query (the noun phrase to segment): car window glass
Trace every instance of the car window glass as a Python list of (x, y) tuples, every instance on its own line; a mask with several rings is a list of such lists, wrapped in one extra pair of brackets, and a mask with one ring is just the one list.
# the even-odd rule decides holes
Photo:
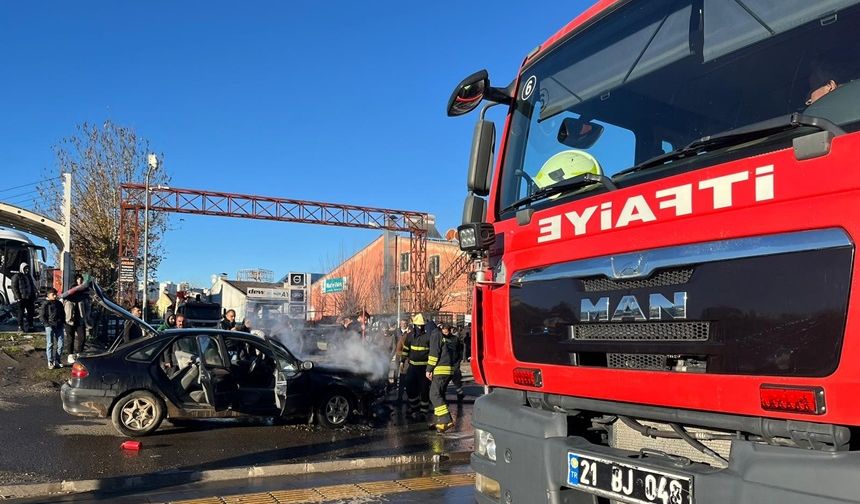
[(225, 367), (221, 354), (219, 350), (217, 341), (213, 336), (202, 335), (198, 337), (200, 348), (201, 357), (206, 366)]
[(148, 361), (152, 360), (152, 359), (162, 346), (162, 342), (157, 342), (146, 346), (130, 354), (127, 358), (128, 360), (141, 361)]

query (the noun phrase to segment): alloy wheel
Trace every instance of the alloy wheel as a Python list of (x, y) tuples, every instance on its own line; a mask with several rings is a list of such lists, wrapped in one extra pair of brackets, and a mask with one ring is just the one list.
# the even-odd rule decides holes
[(156, 420), (155, 410), (156, 406), (153, 402), (145, 398), (136, 398), (122, 406), (121, 412), (121, 417), (123, 425), (132, 430), (139, 431), (144, 430), (152, 425)]
[(329, 399), (326, 405), (325, 410), (326, 419), (333, 425), (338, 425), (346, 421), (349, 414), (349, 402), (344, 396), (336, 395)]

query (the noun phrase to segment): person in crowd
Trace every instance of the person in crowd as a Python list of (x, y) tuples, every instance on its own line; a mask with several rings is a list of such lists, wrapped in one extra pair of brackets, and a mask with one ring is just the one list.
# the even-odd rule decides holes
[(169, 314), (168, 311), (173, 305), (173, 300), (170, 294), (170, 289), (166, 287), (164, 289), (160, 294), (156, 304), (157, 315), (163, 319), (166, 319)]
[(361, 335), (362, 339), (366, 339), (368, 336), (370, 317), (369, 313), (362, 309), (356, 316), (356, 323), (355, 325), (358, 333)]
[(401, 354), (408, 361), (408, 367), (406, 379), (406, 389), (408, 400), (409, 414), (413, 419), (418, 420), (422, 418), (430, 406), (429, 395), (429, 389), (430, 383), (425, 374), (430, 348), (430, 334), (435, 328), (431, 320), (429, 329), (422, 314), (418, 313), (413, 316), (412, 322), (414, 327), (412, 332), (406, 337)]
[(430, 349), (425, 373), (426, 379), (430, 381), (429, 397), (434, 409), (433, 424), (437, 432), (442, 433), (448, 430), (454, 426), (453, 420), (448, 407), (446, 397), (446, 391), (454, 373), (455, 365), (457, 358), (457, 340), (451, 334), (449, 325), (441, 324), (430, 335)]
[(176, 326), (176, 316), (173, 314), (168, 314), (164, 321), (159, 325), (157, 329), (159, 332), (175, 328)]
[(33, 328), (35, 302), (37, 295), (37, 289), (34, 281), (30, 273), (29, 264), (21, 262), (18, 273), (14, 274), (11, 283), (12, 291), (18, 302), (18, 332), (30, 332)]
[(467, 362), (471, 362), (471, 324), (465, 324), (462, 330), (460, 331), (462, 336), (463, 341), (464, 357)]
[(45, 326), (46, 346), (46, 355), (49, 369), (53, 369), (56, 367), (63, 367), (61, 356), (64, 344), (63, 326), (65, 317), (63, 305), (57, 298), (57, 290), (50, 287), (47, 291), (46, 300), (41, 309), (40, 318)]
[(455, 343), (455, 351), (453, 369), (452, 382), (456, 388), (457, 399), (458, 403), (462, 402), (465, 397), (465, 393), (463, 387), (463, 380), (461, 366), (464, 354), (464, 341), (461, 336), (461, 332), (457, 326), (451, 326), (450, 331), (451, 337)]
[[(135, 321), (129, 320), (125, 320), (122, 333), (122, 339), (123, 343), (127, 343), (136, 339), (143, 337), (143, 333), (141, 328)], [(141, 307), (135, 306), (131, 308), (130, 313), (136, 318), (140, 319), (142, 314)]]
[(412, 329), (410, 326), (408, 318), (402, 318), (399, 323), (399, 327), (396, 333), (397, 342), (395, 351), (398, 358), (398, 368), (397, 389), (396, 404), (401, 404), (406, 388), (406, 378), (408, 367), (408, 359), (402, 356), (405, 343), (407, 336), (411, 333)]
[(182, 314), (178, 314), (176, 315), (175, 316), (175, 322), (176, 326), (174, 326), (178, 329), (186, 328), (190, 327), (187, 323), (185, 316)]
[(65, 326), (67, 353), (76, 355), (82, 351), (86, 340), (86, 331), (90, 324), (90, 309), (89, 288), (90, 282), (85, 280), (81, 273), (75, 276), (75, 286), (61, 295), (65, 314)]
[(220, 323), (220, 328), (224, 330), (232, 330), (236, 325), (236, 312), (232, 309), (228, 309), (225, 313)]

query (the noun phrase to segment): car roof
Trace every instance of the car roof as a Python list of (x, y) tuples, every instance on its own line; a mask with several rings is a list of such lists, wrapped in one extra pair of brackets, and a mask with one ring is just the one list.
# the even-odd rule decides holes
[(176, 328), (163, 331), (155, 338), (168, 337), (172, 337), (185, 334), (204, 335), (220, 335), (225, 337), (229, 337), (243, 339), (253, 342), (270, 342), (281, 347), (293, 356), (291, 351), (282, 343), (276, 339), (266, 337), (262, 337), (240, 331), (219, 329), (217, 328), (193, 328)]

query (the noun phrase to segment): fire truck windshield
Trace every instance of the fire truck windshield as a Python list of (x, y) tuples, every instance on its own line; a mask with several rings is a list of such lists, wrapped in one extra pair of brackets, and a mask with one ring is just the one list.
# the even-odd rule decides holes
[(498, 203), (501, 218), (508, 218), (521, 200), (538, 209), (607, 188), (597, 183), (540, 199), (527, 198), (543, 188), (588, 173), (609, 176), (620, 187), (790, 146), (792, 137), (816, 130), (808, 128), (764, 129), (760, 136), (743, 136), (696, 151), (693, 155), (667, 156), (665, 162), (640, 173), (628, 169), (700, 139), (796, 113), (826, 119), (849, 133), (860, 129), (860, 59), (855, 57), (860, 23), (860, 0), (735, 0), (654, 0), (628, 3), (554, 47), (526, 67), (521, 75), (507, 138)]

